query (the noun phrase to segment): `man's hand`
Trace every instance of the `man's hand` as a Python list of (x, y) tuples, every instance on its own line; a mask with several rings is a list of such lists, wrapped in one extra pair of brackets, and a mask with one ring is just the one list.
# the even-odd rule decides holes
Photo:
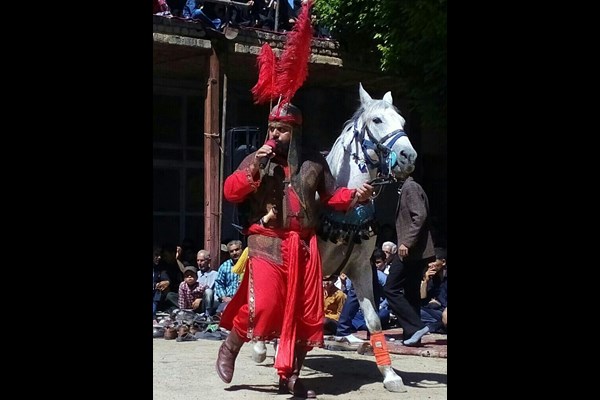
[(356, 189), (356, 194), (358, 202), (361, 203), (366, 201), (370, 199), (373, 193), (373, 186), (367, 183), (363, 183), (361, 186)]
[(161, 291), (165, 291), (169, 288), (170, 284), (170, 282), (166, 280), (157, 283), (156, 288)]
[(407, 256), (409, 252), (409, 248), (404, 245), (405, 244), (400, 244), (399, 248), (398, 249), (398, 253), (400, 257), (405, 257)]
[(202, 299), (195, 299), (192, 303), (192, 308), (194, 309), (198, 309), (200, 306)]
[(431, 264), (432, 264), (431, 262), (429, 267), (426, 271), (424, 277), (424, 281), (427, 282), (435, 275), (436, 275), (438, 271), (435, 266), (436, 265), (432, 266)]

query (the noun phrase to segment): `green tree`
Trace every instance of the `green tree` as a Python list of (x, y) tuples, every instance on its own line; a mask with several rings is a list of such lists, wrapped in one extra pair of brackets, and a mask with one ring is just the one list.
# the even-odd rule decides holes
[(447, 99), (447, 0), (316, 0), (314, 8), (321, 24), (330, 28), (333, 37), (339, 41), (342, 51), (364, 55), (364, 60), (375, 59), (383, 72), (398, 76), (406, 82), (411, 109), (417, 110), (424, 128), (446, 131)]

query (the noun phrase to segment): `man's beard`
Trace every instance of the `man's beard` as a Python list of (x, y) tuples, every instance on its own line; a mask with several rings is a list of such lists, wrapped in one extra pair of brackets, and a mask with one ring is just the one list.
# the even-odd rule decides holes
[(275, 155), (273, 160), (280, 164), (282, 163), (286, 163), (289, 149), (289, 142), (285, 143), (276, 140), (277, 145), (276, 146), (274, 150)]
[(289, 149), (289, 142), (285, 142), (285, 143), (278, 140), (276, 140), (277, 146), (276, 144), (275, 151), (277, 153), (286, 154), (286, 156)]

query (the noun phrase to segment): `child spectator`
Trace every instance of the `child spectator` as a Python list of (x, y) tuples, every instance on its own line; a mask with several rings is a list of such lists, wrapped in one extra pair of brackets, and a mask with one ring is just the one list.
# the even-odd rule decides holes
[(200, 285), (197, 280), (197, 270), (194, 266), (189, 266), (184, 268), (184, 279), (179, 286), (179, 293), (178, 304), (180, 309), (194, 310), (199, 312), (203, 294), (207, 286)]
[(323, 282), (324, 292), (324, 309), (325, 313), (324, 320), (324, 335), (331, 335), (335, 334), (342, 309), (347, 295), (344, 293), (333, 284), (338, 277), (332, 274), (329, 279)]

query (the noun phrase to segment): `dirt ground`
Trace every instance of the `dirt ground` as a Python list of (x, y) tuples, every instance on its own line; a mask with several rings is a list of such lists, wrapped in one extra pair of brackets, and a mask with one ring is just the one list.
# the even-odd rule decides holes
[[(288, 394), (277, 395), (277, 376), (273, 366), (274, 348), (269, 344), (266, 360), (259, 364), (251, 360), (251, 344), (245, 344), (237, 358), (234, 376), (230, 384), (222, 383), (215, 371), (215, 362), (221, 341), (201, 340), (186, 342), (156, 338), (153, 342), (153, 400), (201, 399), (222, 400), (255, 399), (278, 400), (295, 398)], [(361, 355), (353, 351), (334, 351), (323, 349), (313, 349), (307, 356), (301, 375), (304, 379), (306, 387), (315, 390), (319, 400), (341, 399), (354, 400), (385, 400), (389, 399), (432, 400), (447, 399), (447, 358), (428, 357), (409, 355), (390, 354), (395, 371), (402, 379), (408, 391), (403, 393), (388, 392), (383, 385), (383, 378), (376, 366), (374, 356)]]

